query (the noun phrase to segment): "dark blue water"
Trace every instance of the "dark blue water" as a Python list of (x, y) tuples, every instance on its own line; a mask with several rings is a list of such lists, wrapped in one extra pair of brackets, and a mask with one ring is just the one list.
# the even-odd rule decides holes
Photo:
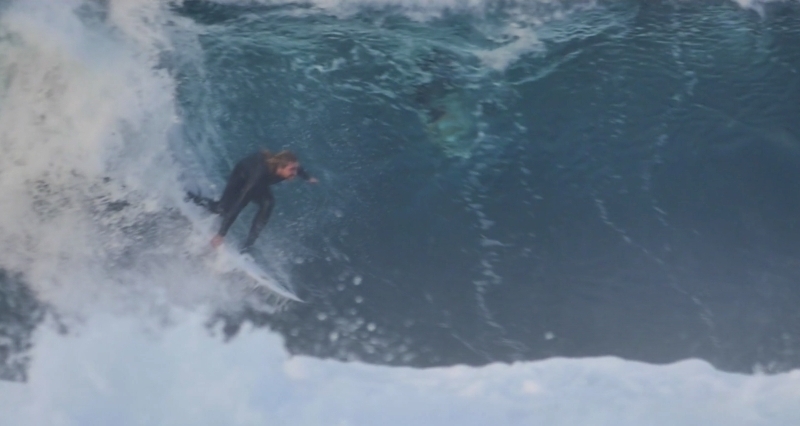
[[(269, 325), (284, 334), (291, 351), (319, 356), (421, 366), (578, 356), (612, 355), (658, 363), (698, 356), (725, 370), (750, 371), (758, 364), (777, 371), (798, 366), (798, 283), (800, 148), (797, 101), (800, 97), (800, 17), (796, 3), (771, 5), (762, 16), (731, 3), (629, 2), (586, 7), (561, 5), (565, 16), (537, 27), (542, 45), (498, 70), (481, 61), (473, 52), (513, 41), (492, 39), (491, 29), (514, 22), (513, 9), (497, 8), (483, 18), (455, 13), (421, 24), (387, 10), (363, 11), (344, 20), (314, 13), (290, 15), (303, 7), (239, 8), (189, 2), (181, 12), (212, 28), (203, 40), (208, 76), (205, 88), (226, 116), (216, 123), (225, 153), (235, 157), (260, 144), (293, 147), (324, 180), (319, 191), (294, 190), (279, 194), (281, 216), (271, 223), (267, 238), (287, 238), (302, 262), (294, 267), (295, 281), (307, 301), (276, 317), (255, 318), (244, 311), (227, 316), (231, 332), (245, 319)], [(449, 139), (430, 125), (447, 114), (463, 118)], [(312, 222), (314, 232), (302, 232)]]
[[(199, 55), (165, 54), (163, 64), (177, 79), (183, 139), (192, 149), (181, 158), (188, 169), (206, 171), (209, 182), (192, 184), (217, 192), (235, 161), (257, 148), (293, 149), (321, 182), (316, 186), (288, 184), (276, 189), (277, 210), (258, 244), (256, 257), (290, 266), (293, 286), (305, 301), (272, 316), (242, 308), (218, 312), (217, 319), (232, 337), (244, 321), (278, 330), (293, 353), (396, 365), (426, 366), (610, 355), (655, 363), (702, 357), (721, 370), (750, 372), (757, 368), (775, 372), (800, 367), (800, 98), (800, 6), (794, 2), (767, 4), (761, 14), (732, 2), (567, 2), (556, 5), (493, 3), (478, 12), (456, 9), (419, 21), (405, 8), (359, 7), (340, 14), (301, 4), (266, 6), (187, 1), (172, 10), (199, 27)], [(248, 216), (233, 231), (234, 238), (246, 233)]]

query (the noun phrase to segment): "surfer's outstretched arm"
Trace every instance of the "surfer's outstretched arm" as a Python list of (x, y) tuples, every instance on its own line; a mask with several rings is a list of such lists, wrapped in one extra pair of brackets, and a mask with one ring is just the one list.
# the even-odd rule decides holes
[(225, 188), (218, 204), (218, 209), (220, 214), (224, 214), (235, 207), (235, 205), (240, 203), (254, 183), (257, 179), (258, 175), (258, 171), (254, 170), (248, 158), (237, 163), (228, 180)]
[(270, 192), (262, 199), (258, 201), (259, 205), (259, 209), (254, 217), (249, 234), (248, 234), (247, 238), (242, 246), (242, 251), (249, 249), (257, 238), (269, 219), (274, 205), (274, 198)]

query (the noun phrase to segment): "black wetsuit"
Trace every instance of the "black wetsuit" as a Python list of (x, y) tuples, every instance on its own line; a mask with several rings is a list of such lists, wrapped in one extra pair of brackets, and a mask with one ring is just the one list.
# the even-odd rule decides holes
[[(196, 203), (206, 207), (211, 211), (222, 216), (222, 221), (217, 235), (224, 237), (244, 207), (253, 201), (260, 207), (255, 215), (247, 238), (242, 246), (242, 250), (246, 250), (253, 244), (268, 220), (274, 205), (274, 198), (270, 189), (271, 185), (282, 182), (285, 178), (279, 176), (270, 171), (263, 152), (257, 152), (244, 158), (236, 164), (229, 178), (225, 189), (220, 200), (216, 201), (192, 193), (188, 193), (190, 199)], [(312, 178), (304, 169), (298, 168), (297, 175), (306, 180)]]

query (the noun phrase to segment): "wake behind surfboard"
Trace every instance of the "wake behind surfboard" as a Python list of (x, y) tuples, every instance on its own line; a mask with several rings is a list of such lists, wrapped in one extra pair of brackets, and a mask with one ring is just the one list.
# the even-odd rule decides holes
[(259, 287), (269, 291), (282, 298), (298, 302), (303, 302), (300, 298), (287, 288), (271, 277), (257, 265), (253, 259), (248, 255), (239, 253), (224, 244), (215, 250), (211, 255), (211, 263), (213, 268), (218, 272), (233, 278), (237, 277), (250, 282), (252, 287)]

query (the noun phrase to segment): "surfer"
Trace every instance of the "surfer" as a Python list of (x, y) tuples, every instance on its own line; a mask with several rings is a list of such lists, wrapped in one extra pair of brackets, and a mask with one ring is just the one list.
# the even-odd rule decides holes
[(274, 198), (271, 191), (270, 186), (299, 176), (310, 183), (316, 183), (317, 179), (311, 176), (300, 166), (299, 161), (295, 154), (286, 150), (273, 154), (265, 149), (247, 156), (236, 164), (228, 180), (221, 198), (216, 201), (191, 192), (187, 193), (189, 199), (198, 204), (221, 216), (222, 220), (218, 233), (211, 239), (211, 244), (215, 249), (221, 245), (229, 229), (244, 207), (253, 202), (257, 204), (259, 208), (255, 215), (248, 235), (242, 247), (242, 251), (249, 249), (255, 241), (268, 220), (274, 205)]

